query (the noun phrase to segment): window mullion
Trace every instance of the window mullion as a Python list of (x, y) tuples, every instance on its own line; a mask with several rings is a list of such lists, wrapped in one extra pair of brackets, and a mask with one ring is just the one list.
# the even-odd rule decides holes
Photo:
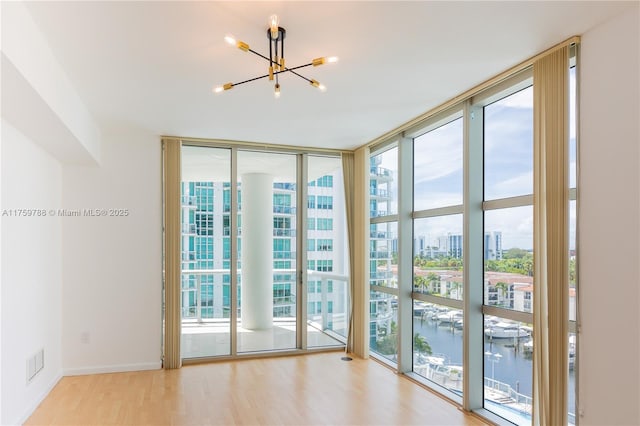
[(463, 375), (463, 408), (467, 410), (475, 410), (483, 407), (484, 372), (483, 367), (483, 317), (482, 313), (483, 293), (483, 213), (482, 209), (483, 189), (483, 108), (472, 106), (468, 100), (464, 105), (464, 150), (463, 154), (464, 164), (464, 220), (463, 259), (464, 295), (463, 362), (464, 366)]
[(398, 172), (399, 176), (398, 189), (398, 304), (398, 371), (403, 373), (413, 371), (413, 306), (411, 294), (413, 287), (413, 229), (412, 225), (413, 193), (413, 169), (409, 167), (400, 167), (404, 164), (413, 164), (413, 138), (403, 138), (399, 140), (398, 161)]

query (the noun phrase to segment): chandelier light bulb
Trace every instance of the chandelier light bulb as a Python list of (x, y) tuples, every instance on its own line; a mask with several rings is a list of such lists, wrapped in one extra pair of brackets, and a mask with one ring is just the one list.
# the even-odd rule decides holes
[(230, 36), (229, 34), (225, 36), (224, 39), (227, 43), (233, 46), (236, 46), (237, 42), (235, 38), (231, 34)]
[(227, 83), (225, 84), (220, 86), (216, 86), (213, 90), (214, 93), (220, 93), (223, 91), (230, 90), (235, 85), (232, 83)]
[(333, 56), (331, 57), (321, 57), (313, 59), (311, 63), (314, 67), (322, 65), (326, 63), (334, 63), (338, 61), (338, 57)]
[(320, 91), (324, 92), (327, 90), (326, 86), (325, 86), (314, 79), (310, 79), (310, 84), (314, 87), (318, 88)]
[(278, 84), (276, 84), (275, 87), (274, 95), (276, 99), (279, 99), (281, 94), (280, 89), (280, 85)]
[(274, 14), (270, 16), (269, 20), (269, 24), (271, 36), (272, 39), (275, 40), (278, 38), (279, 28), (279, 19), (277, 15)]

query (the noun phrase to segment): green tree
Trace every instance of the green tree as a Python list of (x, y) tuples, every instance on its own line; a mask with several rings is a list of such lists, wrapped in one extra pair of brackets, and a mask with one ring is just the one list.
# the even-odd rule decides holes
[(376, 348), (379, 353), (385, 355), (393, 355), (397, 354), (397, 324), (393, 320), (390, 325), (390, 330), (387, 332), (386, 328), (380, 334), (384, 335), (376, 343)]
[(424, 336), (420, 335), (419, 333), (415, 333), (414, 335), (413, 344), (414, 344), (413, 349), (421, 354), (425, 354), (430, 355), (432, 354), (432, 350), (429, 344), (426, 340)]
[(506, 259), (513, 259), (522, 258), (531, 253), (523, 249), (517, 248), (509, 248), (511, 249), (504, 250), (503, 253), (503, 258)]

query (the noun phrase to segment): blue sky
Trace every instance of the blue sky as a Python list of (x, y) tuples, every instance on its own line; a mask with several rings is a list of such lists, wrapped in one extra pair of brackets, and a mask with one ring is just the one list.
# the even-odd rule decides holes
[[(529, 87), (485, 107), (485, 200), (531, 194), (533, 187), (533, 171), (532, 167), (533, 151), (533, 89)], [(462, 204), (463, 166), (463, 139), (462, 119), (457, 119), (415, 139), (414, 152), (414, 210), (420, 210)], [(526, 249), (532, 249), (533, 211), (531, 206), (487, 212), (485, 216), (485, 230), (490, 231), (502, 231), (504, 249), (515, 247)], [(427, 244), (437, 245), (437, 238), (448, 233), (462, 233), (462, 224), (461, 214), (415, 221), (414, 235), (427, 237)], [(570, 75), (570, 187), (576, 187), (575, 73), (573, 68)], [(382, 154), (382, 166), (395, 171), (397, 162), (397, 151), (393, 149)], [(575, 229), (575, 201), (570, 206), (571, 228)], [(571, 230), (570, 247), (575, 248), (575, 232)], [(397, 213), (397, 207), (392, 202), (391, 211)], [(397, 188), (392, 188), (393, 193), (397, 195)]]

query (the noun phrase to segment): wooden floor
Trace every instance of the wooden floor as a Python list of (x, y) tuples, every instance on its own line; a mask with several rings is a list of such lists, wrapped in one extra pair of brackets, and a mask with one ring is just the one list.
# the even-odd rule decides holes
[(187, 366), (177, 370), (162, 370), (66, 377), (61, 380), (25, 424), (31, 425), (322, 425), (483, 425), (479, 419), (463, 412), (453, 405), (374, 361), (355, 358), (349, 362), (341, 361), (342, 351), (319, 354), (274, 358), (233, 361)]

